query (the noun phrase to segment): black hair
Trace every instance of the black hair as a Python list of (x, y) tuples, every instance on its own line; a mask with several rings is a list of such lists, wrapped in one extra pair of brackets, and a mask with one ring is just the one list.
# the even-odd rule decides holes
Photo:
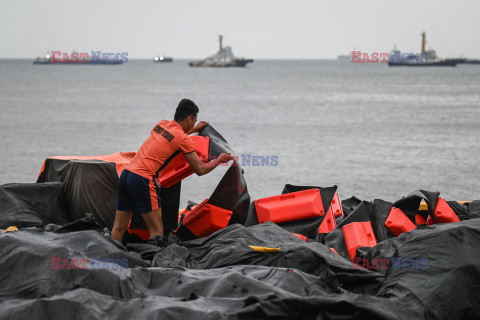
[(198, 107), (192, 100), (188, 99), (182, 99), (179, 103), (177, 108), (176, 109), (174, 117), (174, 121), (182, 121), (186, 119), (187, 117), (191, 116), (195, 116), (199, 112), (199, 108)]

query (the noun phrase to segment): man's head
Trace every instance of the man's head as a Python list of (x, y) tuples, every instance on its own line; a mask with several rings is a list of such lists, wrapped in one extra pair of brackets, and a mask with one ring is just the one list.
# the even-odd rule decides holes
[(174, 120), (181, 125), (185, 132), (187, 132), (194, 127), (197, 120), (197, 116), (199, 109), (197, 105), (192, 101), (188, 99), (182, 99), (179, 103), (174, 116)]

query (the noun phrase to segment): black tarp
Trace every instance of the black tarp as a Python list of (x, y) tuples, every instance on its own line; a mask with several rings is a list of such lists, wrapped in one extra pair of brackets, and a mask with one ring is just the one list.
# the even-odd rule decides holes
[[(475, 318), (480, 312), (478, 301), (480, 266), (480, 219), (473, 219), (456, 223), (437, 225), (409, 232), (398, 237), (385, 240), (362, 254), (365, 259), (383, 258), (389, 261), (388, 268), (371, 270), (356, 267), (350, 261), (332, 252), (329, 247), (317, 242), (305, 242), (271, 222), (246, 228), (236, 223), (205, 238), (182, 242), (171, 235), (169, 247), (161, 248), (145, 244), (132, 244), (125, 248), (116, 242), (99, 226), (85, 219), (62, 228), (50, 224), (43, 228), (27, 228), (17, 231), (0, 234), (0, 319), (96, 319), (105, 318), (128, 319), (218, 319), (231, 318), (254, 319), (276, 318), (303, 319), (429, 319)], [(400, 258), (404, 261), (418, 260), (427, 261), (426, 265), (399, 268), (396, 261)], [(252, 250), (249, 245), (281, 248), (277, 253), (268, 253)], [(74, 261), (86, 261), (89, 268), (74, 268)], [(141, 255), (148, 251), (151, 255)]]
[(100, 160), (62, 159), (48, 158), (45, 162), (45, 168), (40, 175), (37, 182), (52, 182), (57, 181), (62, 182), (70, 215), (74, 219), (84, 218), (86, 213), (92, 213), (99, 224), (108, 228), (112, 228), (114, 220), (116, 204), (118, 196), (118, 176), (115, 163)]
[(66, 199), (61, 182), (52, 182), (39, 184), (29, 183), (15, 183), (5, 184), (0, 186), (0, 228), (5, 229), (11, 226), (17, 226), (18, 228), (31, 227), (41, 227), (51, 223), (63, 224), (73, 220), (68, 209)]
[[(247, 184), (244, 176), (244, 172), (237, 158), (231, 162), (233, 163), (227, 171), (212, 194), (209, 198), (209, 203), (228, 210), (231, 210), (233, 213), (229, 224), (239, 223), (241, 224), (245, 223), (247, 216), (250, 199), (247, 188)], [(199, 134), (210, 138), (209, 153), (209, 160), (211, 160), (223, 153), (231, 153), (233, 157), (236, 154), (228, 143), (212, 126), (205, 126)]]
[[(62, 196), (58, 183), (1, 185), (0, 202), (0, 213), (9, 218), (2, 228), (30, 221), (42, 221), (36, 225), (27, 223), (22, 230), (0, 234), (0, 318), (56, 319), (71, 318), (85, 319), (100, 318), (216, 319), (227, 318), (261, 319), (270, 317), (304, 319), (326, 318), (331, 319), (359, 318), (370, 319), (443, 319), (476, 317), (480, 311), (478, 300), (480, 269), (480, 218), (422, 228), (380, 242), (375, 247), (358, 250), (359, 256), (366, 261), (381, 259), (388, 261), (384, 268), (360, 268), (348, 259), (334, 253), (329, 246), (313, 241), (305, 242), (272, 222), (245, 228), (237, 223), (204, 238), (183, 242), (171, 234), (168, 247), (162, 248), (146, 244), (129, 244), (126, 248), (111, 239), (107, 231), (90, 219), (79, 220), (59, 227), (60, 221), (70, 221), (66, 210), (57, 210)], [(363, 202), (347, 218), (358, 216), (369, 219), (368, 205)], [(275, 254), (252, 250), (249, 245), (280, 248)], [(88, 268), (75, 268), (74, 261), (89, 261)], [(44, 188), (49, 191), (32, 202), (28, 200)], [(21, 214), (30, 207), (29, 218)], [(478, 208), (474, 202), (466, 210)], [(11, 203), (25, 203), (15, 207)]]
[[(248, 191), (243, 169), (237, 159), (234, 159), (231, 165), (224, 175), (211, 195), (208, 199), (208, 203), (227, 210), (232, 211), (232, 215), (229, 221), (228, 225), (239, 223), (244, 224), (247, 218), (248, 210), (250, 201), (250, 197)], [(212, 126), (208, 125), (202, 129), (199, 135), (208, 137), (210, 138), (209, 151), (209, 161), (213, 160), (223, 153), (229, 153), (235, 156), (234, 152), (228, 143)], [(197, 238), (197, 237), (180, 222), (176, 235), (185, 240)]]

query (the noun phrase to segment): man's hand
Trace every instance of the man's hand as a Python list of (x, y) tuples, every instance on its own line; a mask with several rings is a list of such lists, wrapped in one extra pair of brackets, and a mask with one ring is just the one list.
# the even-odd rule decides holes
[(203, 128), (209, 124), (208, 122), (204, 121), (200, 121), (197, 125), (193, 127), (191, 131), (193, 132), (191, 133), (196, 132), (200, 132)]
[(192, 168), (196, 174), (200, 176), (209, 173), (219, 165), (220, 165), (234, 159), (235, 158), (229, 154), (231, 153), (223, 153), (216, 159), (207, 163), (202, 163), (196, 152), (190, 152), (192, 153), (184, 154), (185, 158)]
[(234, 157), (229, 153), (222, 153), (218, 158), (220, 163), (226, 163), (230, 161), (230, 160), (234, 160)]

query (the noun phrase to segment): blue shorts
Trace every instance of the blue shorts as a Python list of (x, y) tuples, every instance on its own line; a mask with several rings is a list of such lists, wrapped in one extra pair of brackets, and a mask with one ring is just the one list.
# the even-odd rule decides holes
[(135, 208), (137, 212), (144, 214), (157, 209), (160, 208), (161, 203), (159, 194), (159, 189), (153, 179), (148, 179), (125, 169), (121, 175), (119, 181), (117, 210), (122, 211), (133, 211)]

